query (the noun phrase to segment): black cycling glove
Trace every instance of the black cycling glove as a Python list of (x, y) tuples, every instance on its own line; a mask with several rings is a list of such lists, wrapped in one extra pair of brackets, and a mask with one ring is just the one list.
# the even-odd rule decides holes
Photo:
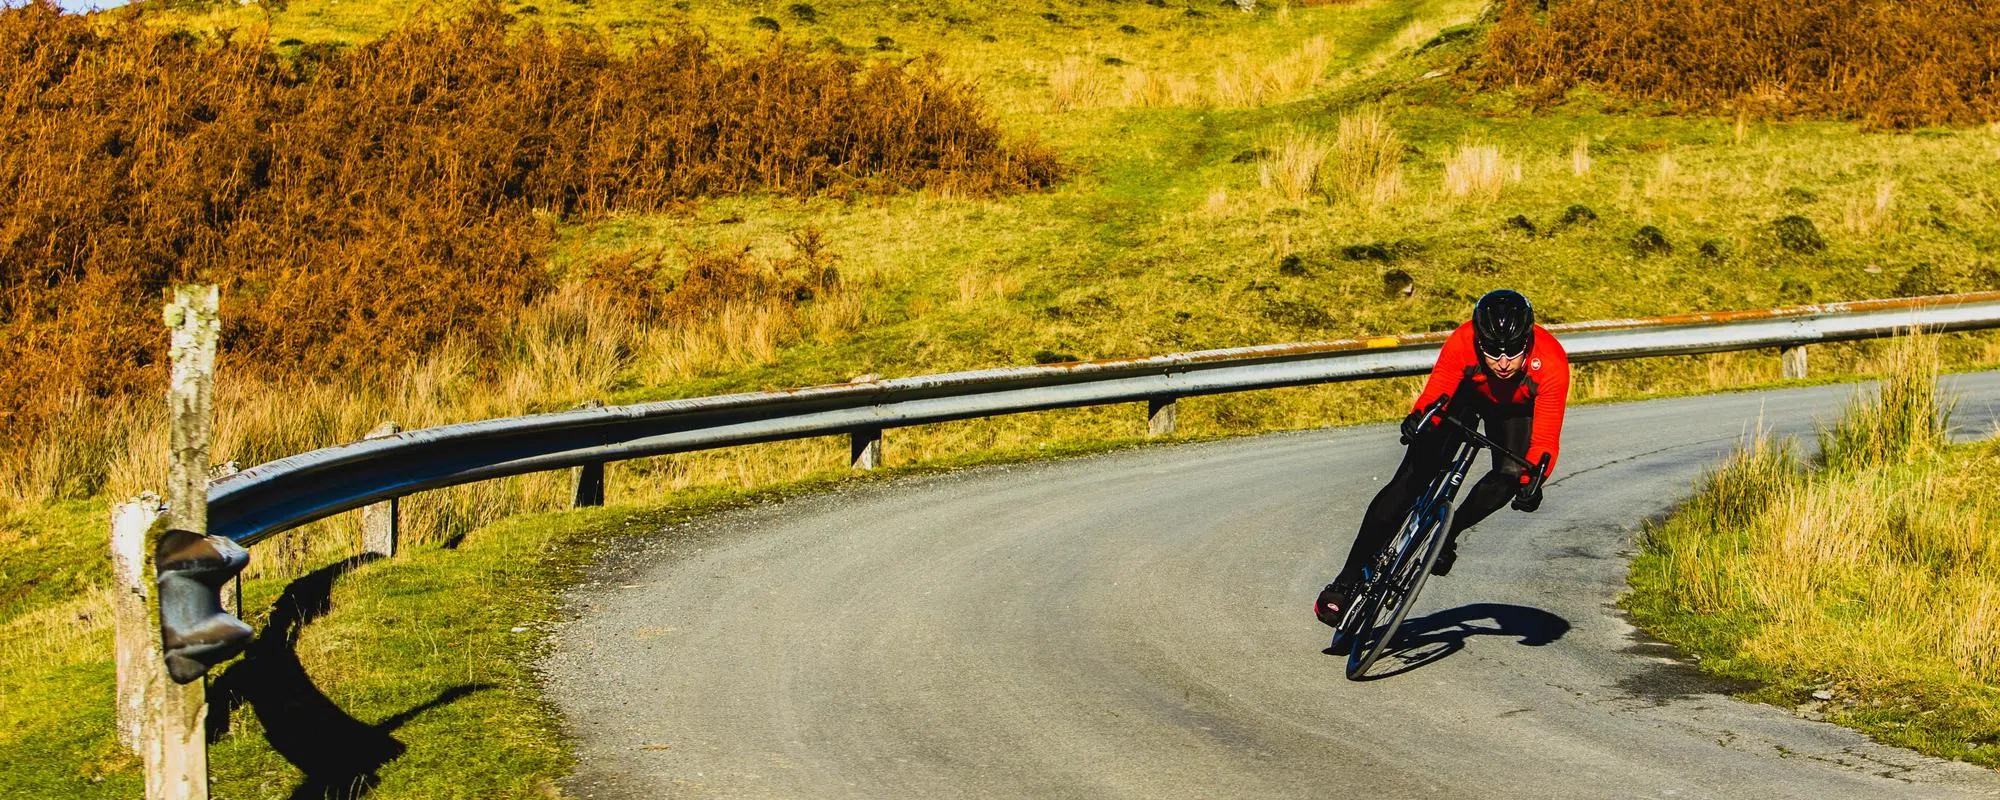
[(1539, 507), (1542, 500), (1542, 489), (1539, 481), (1532, 481), (1518, 491), (1512, 502), (1512, 507), (1518, 511), (1527, 512), (1535, 512)]
[(1427, 412), (1423, 410), (1418, 410), (1410, 413), (1401, 423), (1399, 440), (1403, 444), (1407, 445), (1417, 437), (1423, 428), (1423, 421)]

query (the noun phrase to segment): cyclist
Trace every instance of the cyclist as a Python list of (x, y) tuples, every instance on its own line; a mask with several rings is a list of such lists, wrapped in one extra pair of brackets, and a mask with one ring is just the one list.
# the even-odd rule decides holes
[[(1475, 418), (1483, 422), (1485, 433), (1497, 443), (1539, 465), (1546, 478), (1556, 459), (1569, 385), (1568, 357), (1549, 331), (1535, 324), (1532, 306), (1520, 292), (1499, 288), (1480, 297), (1469, 320), (1450, 334), (1411, 413), (1400, 426), (1403, 439), (1409, 446), (1394, 476), (1371, 502), (1341, 573), (1320, 594), (1314, 605), (1317, 618), (1335, 627), (1359, 590), (1363, 570), (1393, 534), (1415, 497), (1447, 466), (1456, 441), (1438, 424), (1446, 414), (1470, 425)], [(1528, 513), (1539, 508), (1541, 487), (1516, 462), (1494, 453), (1492, 469), (1473, 486), (1453, 516), (1447, 540), (1432, 569), (1434, 575), (1448, 575), (1455, 562), (1458, 536), (1511, 500), (1514, 508)]]

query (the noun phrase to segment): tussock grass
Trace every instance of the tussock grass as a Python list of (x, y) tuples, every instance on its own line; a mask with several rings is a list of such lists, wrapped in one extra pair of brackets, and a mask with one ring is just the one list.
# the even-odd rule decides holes
[(1331, 197), (1365, 208), (1383, 205), (1394, 200), (1402, 188), (1402, 163), (1405, 145), (1397, 131), (1390, 125), (1379, 108), (1368, 108), (1341, 118), (1332, 150), (1327, 182)]
[(1260, 165), (1259, 184), (1289, 203), (1302, 203), (1320, 191), (1322, 175), (1328, 156), (1335, 151), (1335, 143), (1314, 132), (1298, 129), (1290, 129), (1279, 134), (1269, 147), (1270, 155)]
[[(1876, 392), (1857, 401), (1820, 436), (1821, 456), (1814, 466), (1801, 461), (1790, 446), (1759, 439), (1706, 478), (1694, 498), (1664, 524), (1649, 530), (1634, 566), (1629, 605), (1647, 626), (1703, 656), (1705, 668), (1769, 683), (1762, 696), (1862, 728), (1882, 740), (1939, 755), (2000, 766), (2000, 691), (2000, 638), (1994, 626), (2000, 590), (2000, 511), (1987, 489), (2000, 473), (2000, 446), (1992, 442), (1953, 448), (1946, 445), (1947, 408), (1937, 396), (1938, 355), (1933, 336), (1910, 336), (1900, 342)], [(1834, 701), (1807, 703), (1813, 691), (1832, 692)]]
[(1472, 199), (1490, 203), (1498, 200), (1505, 185), (1521, 180), (1521, 167), (1518, 162), (1507, 159), (1499, 145), (1472, 143), (1458, 144), (1444, 165), (1443, 188), (1445, 196), (1456, 199)]

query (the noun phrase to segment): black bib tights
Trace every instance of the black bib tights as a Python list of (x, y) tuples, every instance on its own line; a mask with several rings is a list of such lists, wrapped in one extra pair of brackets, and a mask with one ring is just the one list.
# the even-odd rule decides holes
[[(1428, 487), (1430, 481), (1448, 467), (1458, 439), (1448, 424), (1439, 423), (1411, 442), (1393, 478), (1383, 487), (1370, 504), (1344, 566), (1336, 581), (1358, 581), (1364, 568), (1401, 525), (1411, 502)], [(1496, 453), (1491, 453), (1492, 468), (1460, 499), (1448, 534), (1454, 541), (1459, 533), (1481, 521), (1510, 501), (1520, 489), (1521, 465)], [(1490, 440), (1518, 454), (1525, 454), (1530, 441), (1532, 420), (1530, 408), (1496, 407), (1474, 392), (1462, 392), (1459, 396), (1473, 402), (1455, 402), (1449, 415), (1470, 426), (1477, 419)]]

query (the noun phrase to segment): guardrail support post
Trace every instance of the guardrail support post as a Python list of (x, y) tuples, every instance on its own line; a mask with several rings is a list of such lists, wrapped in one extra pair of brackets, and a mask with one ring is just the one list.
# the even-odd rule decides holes
[(113, 572), (114, 657), (117, 700), (116, 723), (118, 740), (135, 755), (145, 755), (145, 713), (149, 698), (159, 693), (166, 684), (157, 628), (149, 614), (149, 599), (153, 593), (147, 567), (146, 541), (148, 533), (165, 509), (159, 496), (148, 493), (112, 507), (110, 541)]
[(851, 435), (850, 448), (851, 464), (854, 469), (872, 470), (882, 466), (882, 430), (877, 428), (855, 430)]
[[(399, 501), (396, 497), (362, 508), (363, 552), (376, 554), (386, 558), (396, 555), (399, 536)], [(385, 421), (367, 434), (363, 440), (387, 438), (400, 433), (401, 427), (393, 421)]]
[[(605, 465), (602, 461), (577, 466), (573, 470), (573, 508), (600, 507), (604, 505), (606, 500)], [(579, 405), (578, 409), (592, 409), (605, 407), (602, 400), (589, 400)]]
[(1148, 430), (1148, 437), (1158, 437), (1171, 436), (1175, 432), (1177, 412), (1176, 397), (1155, 397), (1148, 400), (1149, 425)]
[(1801, 379), (1807, 377), (1808, 371), (1806, 345), (1796, 345), (1781, 349), (1782, 375), (1783, 379)]

